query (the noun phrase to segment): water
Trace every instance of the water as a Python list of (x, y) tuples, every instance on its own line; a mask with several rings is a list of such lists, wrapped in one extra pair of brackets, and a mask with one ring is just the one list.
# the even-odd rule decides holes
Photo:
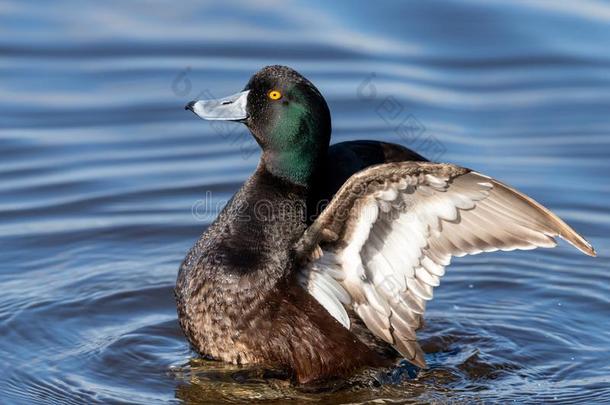
[[(195, 2), (24, 2), (8, 0), (0, 5), (0, 373), (0, 403), (131, 403), (281, 401), (357, 403), (377, 399), (402, 402), (563, 402), (610, 403), (610, 282), (609, 263), (610, 69), (610, 6), (599, 2), (489, 1), (349, 2), (329, 5), (323, 1), (265, 2), (227, 1), (218, 4)], [(334, 142), (362, 138), (396, 141), (435, 158), (474, 168), (516, 186), (555, 211), (593, 243), (600, 257), (592, 259), (563, 244), (554, 250), (490, 254), (455, 260), (428, 310), (426, 329), (420, 334), (430, 369), (406, 384), (312, 392), (230, 366), (196, 360), (178, 327), (172, 293), (177, 268), (186, 251), (254, 168), (259, 156), (245, 129), (236, 124), (213, 126), (182, 110), (183, 105), (200, 94), (227, 95), (241, 89), (254, 71), (272, 62), (290, 65), (312, 79), (326, 96), (333, 114)]]

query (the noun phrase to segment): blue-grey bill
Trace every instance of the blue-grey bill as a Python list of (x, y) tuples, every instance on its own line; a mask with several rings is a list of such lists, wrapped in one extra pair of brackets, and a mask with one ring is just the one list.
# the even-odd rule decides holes
[(190, 110), (203, 119), (210, 120), (227, 120), (236, 121), (246, 119), (247, 115), (246, 109), (247, 105), (247, 97), (250, 90), (247, 90), (221, 99), (203, 100), (191, 101), (185, 108)]

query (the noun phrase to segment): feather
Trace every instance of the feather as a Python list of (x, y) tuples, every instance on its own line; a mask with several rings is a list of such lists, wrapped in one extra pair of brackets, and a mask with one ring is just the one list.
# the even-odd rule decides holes
[[(423, 162), (399, 162), (374, 166), (356, 173), (345, 183), (322, 213), (306, 231), (298, 246), (321, 240), (322, 254), (317, 253), (318, 258), (301, 269), (303, 284), (331, 315), (348, 328), (344, 306), (350, 306), (374, 334), (392, 345), (413, 364), (425, 367), (424, 354), (416, 340), (415, 332), (421, 327), (427, 301), (432, 299), (434, 287), (438, 286), (452, 257), (497, 250), (529, 249), (556, 246), (554, 236), (562, 237), (586, 254), (596, 254), (591, 245), (554, 214), (530, 198), (491, 178), (456, 166)], [(317, 250), (311, 243), (309, 250)]]

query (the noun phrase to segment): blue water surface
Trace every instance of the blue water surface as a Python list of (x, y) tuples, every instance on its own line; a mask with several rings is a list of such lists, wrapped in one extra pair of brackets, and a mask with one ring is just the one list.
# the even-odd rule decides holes
[[(180, 1), (32, 2), (5, 0), (0, 4), (0, 376), (0, 403), (139, 403), (304, 402), (360, 403), (370, 401), (410, 403), (599, 403), (610, 402), (610, 182), (610, 4), (596, 1), (388, 1)], [(554, 249), (481, 255), (455, 260), (426, 314), (427, 325), (420, 335), (430, 369), (403, 383), (311, 392), (231, 366), (196, 359), (178, 327), (172, 291), (179, 263), (191, 245), (255, 167), (260, 153), (244, 127), (237, 124), (209, 124), (182, 110), (186, 102), (199, 97), (222, 96), (241, 90), (251, 74), (266, 64), (287, 64), (309, 77), (325, 95), (333, 113), (333, 142), (366, 138), (400, 143), (432, 158), (473, 168), (517, 187), (556, 212), (594, 244), (600, 257), (588, 258), (565, 243)]]

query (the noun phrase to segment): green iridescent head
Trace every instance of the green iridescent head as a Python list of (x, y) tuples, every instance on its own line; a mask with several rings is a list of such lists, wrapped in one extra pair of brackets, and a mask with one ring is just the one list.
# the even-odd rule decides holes
[(242, 122), (248, 127), (263, 151), (262, 161), (269, 172), (294, 183), (307, 186), (318, 164), (326, 153), (330, 139), (331, 129), (330, 113), (325, 100), (313, 84), (293, 69), (283, 66), (268, 66), (253, 75), (243, 91), (233, 96), (218, 100), (195, 101), (188, 104), (188, 108), (204, 119), (219, 120), (230, 120)]

